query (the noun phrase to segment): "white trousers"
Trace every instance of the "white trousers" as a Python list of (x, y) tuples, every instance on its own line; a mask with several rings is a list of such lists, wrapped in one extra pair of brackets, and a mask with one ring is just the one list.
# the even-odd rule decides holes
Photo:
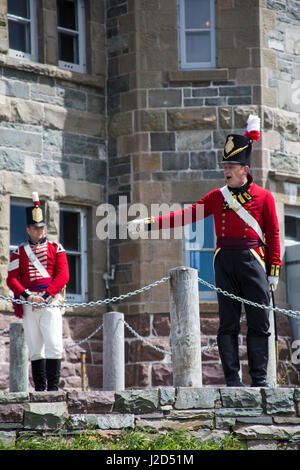
[(63, 347), (62, 335), (63, 331), (62, 324), (62, 309), (51, 305), (40, 309), (34, 309), (29, 305), (23, 305), (23, 323), (25, 338), (29, 352), (29, 357), (31, 361), (41, 359), (62, 359)]

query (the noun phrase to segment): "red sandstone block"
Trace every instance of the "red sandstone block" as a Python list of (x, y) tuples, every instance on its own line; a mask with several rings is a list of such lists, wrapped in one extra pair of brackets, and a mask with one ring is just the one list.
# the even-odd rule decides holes
[(125, 388), (133, 388), (148, 387), (150, 384), (150, 368), (149, 364), (134, 364), (130, 365), (125, 365)]
[[(126, 316), (125, 320), (130, 326), (132, 328), (141, 336), (146, 337), (144, 336), (149, 336), (150, 332), (150, 316), (148, 315), (128, 315), (130, 316)], [(135, 337), (125, 325), (125, 336), (126, 338), (130, 338)]]
[(0, 423), (22, 423), (23, 421), (23, 415), (24, 409), (22, 404), (0, 404)]
[(153, 320), (153, 333), (158, 336), (163, 336), (168, 337), (170, 334), (171, 325), (170, 318), (168, 314), (157, 314), (159, 315), (154, 315)]
[[(144, 362), (160, 361), (165, 358), (165, 353), (156, 350), (146, 344), (141, 342), (140, 340), (135, 340), (137, 341), (132, 341), (129, 345), (129, 349), (128, 358), (129, 362)], [(169, 346), (167, 342), (163, 339), (147, 338), (147, 341), (162, 350), (169, 351)]]
[(152, 386), (172, 386), (173, 384), (173, 373), (172, 364), (167, 364), (161, 363), (159, 364), (153, 364), (152, 369)]

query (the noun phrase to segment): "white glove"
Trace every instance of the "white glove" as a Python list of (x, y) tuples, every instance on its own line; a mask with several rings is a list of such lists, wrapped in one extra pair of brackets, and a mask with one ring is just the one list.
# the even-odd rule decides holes
[(145, 219), (135, 219), (127, 223), (128, 232), (130, 235), (134, 235), (137, 233), (139, 233), (147, 231), (147, 228), (145, 223)]
[(278, 282), (279, 281), (279, 277), (277, 276), (268, 276), (268, 281), (270, 288), (272, 288), (274, 292), (277, 288)]

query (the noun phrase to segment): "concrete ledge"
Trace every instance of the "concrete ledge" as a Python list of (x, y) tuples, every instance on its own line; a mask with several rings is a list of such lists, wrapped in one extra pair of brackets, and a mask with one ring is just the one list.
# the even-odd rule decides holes
[(300, 388), (244, 388), (208, 387), (200, 388), (178, 387), (162, 387), (157, 389), (139, 390), (128, 390), (117, 392), (106, 391), (10, 393), (6, 392), (0, 394), (0, 444), (8, 445), (15, 440), (20, 432), (70, 433), (88, 429), (109, 430), (137, 429), (144, 430), (184, 430), (202, 439), (219, 439), (232, 435), (245, 442), (249, 449), (300, 449)]
[(169, 72), (168, 77), (170, 82), (192, 82), (215, 81), (224, 81), (228, 80), (229, 72), (227, 68), (222, 68), (218, 69), (196, 70), (184, 70)]

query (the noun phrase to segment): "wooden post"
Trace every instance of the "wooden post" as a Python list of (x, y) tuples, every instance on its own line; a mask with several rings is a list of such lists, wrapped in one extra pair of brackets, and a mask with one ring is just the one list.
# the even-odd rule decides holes
[(277, 362), (276, 357), (275, 338), (274, 317), (272, 308), (271, 310), (270, 308), (269, 317), (270, 326), (269, 331), (270, 335), (268, 339), (268, 353), (269, 359), (268, 357), (267, 376), (267, 381), (271, 388), (272, 387), (277, 387)]
[(171, 337), (173, 372), (173, 386), (198, 387), (202, 387), (202, 374), (201, 351), (199, 299), (198, 284), (198, 273), (196, 269), (185, 267), (177, 267), (169, 271), (170, 278), (169, 285), (171, 328)]
[(124, 314), (119, 312), (111, 311), (113, 312), (108, 312), (103, 315), (103, 390), (117, 391), (121, 391), (125, 389), (125, 365), (124, 342)]
[(10, 326), (10, 392), (28, 392), (28, 352), (26, 342), (25, 343), (24, 331), (22, 323), (11, 323)]
[(84, 391), (88, 390), (87, 384), (86, 369), (86, 354), (85, 350), (80, 352), (81, 356), (81, 378), (82, 390)]

